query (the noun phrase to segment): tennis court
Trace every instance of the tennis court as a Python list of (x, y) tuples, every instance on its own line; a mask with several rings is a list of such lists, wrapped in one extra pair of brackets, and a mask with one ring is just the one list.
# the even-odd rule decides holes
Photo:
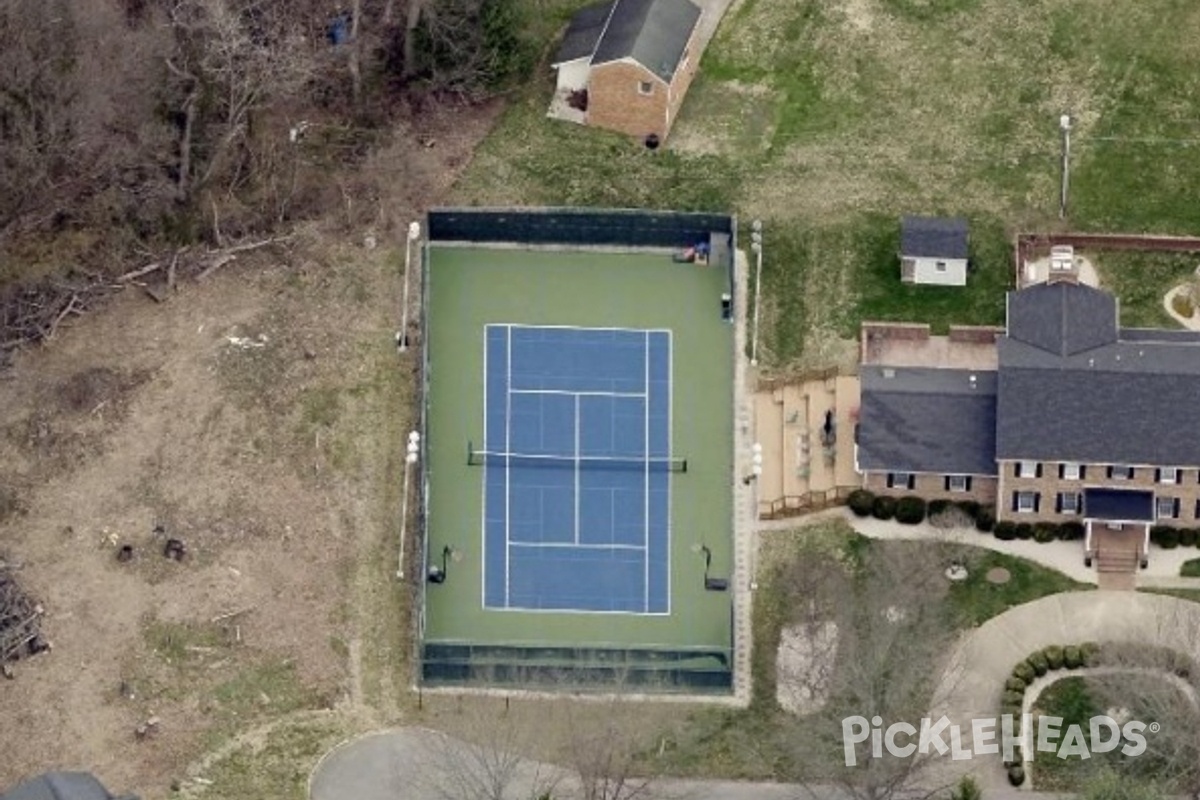
[(425, 424), (422, 439), (423, 581), (419, 620), (421, 680), (430, 686), (507, 685), (558, 687), (636, 686), (651, 692), (727, 692), (732, 682), (733, 592), (710, 588), (733, 575), (733, 326), (724, 311), (732, 273), (728, 259), (702, 265), (674, 261), (670, 248), (731, 229), (728, 217), (596, 210), (470, 210), (432, 212), (425, 258)]
[(669, 573), (670, 495), (672, 474), (682, 474), (685, 462), (672, 458), (670, 428), (670, 376), (671, 342), (670, 331), (491, 324), (486, 326), (484, 425), (483, 451), (470, 450), (469, 460), (484, 467), (484, 603), (487, 608), (508, 609), (640, 613), (670, 613)]

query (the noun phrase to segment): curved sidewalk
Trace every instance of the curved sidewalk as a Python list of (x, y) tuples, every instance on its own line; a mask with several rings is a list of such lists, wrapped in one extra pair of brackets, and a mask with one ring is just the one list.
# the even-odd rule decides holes
[[(935, 720), (944, 715), (960, 727), (964, 749), (970, 749), (971, 719), (996, 717), (1004, 684), (1016, 663), (1036, 650), (1053, 644), (1064, 645), (1093, 641), (1110, 641), (1169, 647), (1200, 660), (1200, 603), (1165, 595), (1117, 591), (1086, 591), (1055, 594), (1011, 609), (965, 634), (954, 650), (942, 678), (930, 716)], [(1000, 785), (1004, 779), (999, 756), (982, 756), (967, 762), (946, 762), (948, 779), (957, 774), (973, 773), (985, 787)]]

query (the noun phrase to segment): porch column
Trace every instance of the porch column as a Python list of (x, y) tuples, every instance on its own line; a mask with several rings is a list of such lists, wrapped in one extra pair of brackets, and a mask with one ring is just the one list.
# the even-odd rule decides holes
[(1085, 519), (1085, 553), (1092, 551), (1092, 519)]
[(1148, 558), (1150, 539), (1150, 532), (1151, 524), (1147, 522), (1143, 525), (1144, 531), (1144, 541), (1140, 555), (1139, 565), (1142, 563), (1148, 562)]

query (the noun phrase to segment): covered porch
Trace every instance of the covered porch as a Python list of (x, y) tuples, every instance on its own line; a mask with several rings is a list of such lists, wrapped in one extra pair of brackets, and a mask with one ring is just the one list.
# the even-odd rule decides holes
[(1150, 527), (1154, 520), (1154, 494), (1150, 490), (1093, 488), (1084, 490), (1083, 499), (1085, 566), (1095, 565), (1098, 573), (1133, 575), (1139, 567), (1144, 568), (1148, 565)]

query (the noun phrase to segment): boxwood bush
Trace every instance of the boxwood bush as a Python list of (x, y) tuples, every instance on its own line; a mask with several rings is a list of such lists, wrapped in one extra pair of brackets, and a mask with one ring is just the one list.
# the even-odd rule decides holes
[(1053, 670), (1061, 669), (1064, 665), (1064, 648), (1057, 645), (1050, 645), (1044, 649), (1043, 653), (1047, 660), (1049, 668)]
[(865, 489), (856, 489), (850, 493), (847, 499), (847, 505), (854, 514), (859, 517), (866, 517), (872, 514), (873, 506), (875, 499), (875, 495), (871, 492)]
[(1008, 768), (1007, 773), (1010, 784), (1015, 787), (1023, 784), (1025, 779), (1025, 770), (1021, 764), (1014, 764)]
[(915, 496), (904, 496), (897, 502), (895, 512), (895, 520), (902, 524), (913, 525), (918, 524), (924, 520), (926, 515), (926, 504), (924, 500)]
[(1068, 669), (1078, 669), (1084, 665), (1084, 660), (1081, 647), (1074, 645), (1068, 645), (1063, 648), (1063, 666)]
[(928, 502), (927, 507), (927, 515), (932, 518), (943, 513), (951, 506), (951, 501), (944, 499), (935, 499)]
[(1002, 700), (1002, 703), (1008, 705), (1022, 705), (1024, 698), (1024, 693), (1010, 690), (1005, 690)]
[(954, 505), (961, 509), (965, 513), (974, 520), (978, 520), (982, 507), (977, 501), (969, 500), (962, 500), (954, 502)]
[(1102, 662), (1101, 654), (1102, 648), (1098, 642), (1090, 641), (1079, 646), (1082, 666), (1089, 667), (1096, 666)]
[(1150, 533), (1151, 541), (1166, 549), (1171, 549), (1177, 547), (1180, 541), (1179, 534), (1179, 529), (1170, 526), (1160, 525), (1156, 525), (1151, 527)]
[(1001, 521), (994, 524), (994, 534), (997, 539), (1008, 541), (1016, 538), (1016, 530), (1017, 526), (1014, 523), (1006, 521)]
[(1082, 540), (1085, 536), (1085, 528), (1082, 523), (1075, 521), (1069, 521), (1059, 525), (1059, 538), (1063, 540)]
[(1006, 680), (1005, 687), (1006, 691), (1024, 692), (1027, 687), (1027, 682), (1020, 677), (1012, 676)]
[(1023, 680), (1027, 684), (1032, 682), (1036, 674), (1033, 668), (1028, 661), (1023, 660), (1014, 667), (1012, 674), (1013, 677)]
[(1046, 543), (1060, 539), (1058, 528), (1056, 524), (1048, 522), (1039, 522), (1034, 525), (1033, 535), (1033, 539), (1040, 543)]
[(1031, 523), (1017, 523), (1015, 531), (1016, 538), (1020, 540), (1028, 540), (1032, 538), (1034, 529)]
[(1179, 544), (1183, 547), (1196, 547), (1198, 536), (1196, 530), (1191, 528), (1187, 528), (1179, 530)]
[(1027, 661), (1033, 669), (1036, 675), (1041, 676), (1045, 675), (1049, 668), (1049, 664), (1045, 654), (1042, 652), (1037, 652), (1028, 657)]
[(978, 531), (986, 533), (992, 531), (996, 523), (993, 513), (989, 510), (984, 508), (980, 508), (975, 518), (975, 526)]
[(893, 497), (881, 495), (875, 497), (872, 506), (872, 516), (880, 520), (889, 520), (893, 518), (897, 508), (897, 501)]

